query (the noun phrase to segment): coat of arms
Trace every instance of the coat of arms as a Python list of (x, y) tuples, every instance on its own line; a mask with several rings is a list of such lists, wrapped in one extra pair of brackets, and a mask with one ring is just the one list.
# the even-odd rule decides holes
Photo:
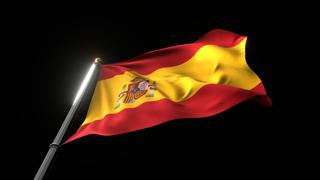
[(143, 96), (148, 97), (150, 98), (154, 96), (154, 91), (156, 88), (156, 83), (155, 81), (151, 82), (150, 80), (145, 79), (141, 77), (136, 77), (132, 80), (130, 81), (133, 83), (126, 85), (128, 84), (123, 85), (122, 89), (119, 95), (115, 109), (116, 109), (121, 106), (121, 102), (126, 103), (128, 104), (133, 103), (138, 99)]

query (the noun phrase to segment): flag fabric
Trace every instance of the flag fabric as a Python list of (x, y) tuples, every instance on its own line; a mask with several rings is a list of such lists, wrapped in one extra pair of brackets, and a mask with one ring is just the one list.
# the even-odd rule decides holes
[(128, 61), (111, 64), (107, 64), (101, 65), (99, 76), (86, 118), (76, 133), (67, 140), (66, 143), (84, 136), (92, 134), (107, 136), (115, 135), (138, 130), (154, 126), (174, 119), (197, 118), (212, 116), (248, 99), (255, 99), (263, 105), (271, 105), (271, 100), (266, 94), (263, 84), (259, 78), (250, 68), (245, 59), (245, 49), (247, 37), (238, 35), (234, 33), (219, 29), (216, 29), (206, 34), (194, 43), (179, 45), (149, 52), (141, 55)]

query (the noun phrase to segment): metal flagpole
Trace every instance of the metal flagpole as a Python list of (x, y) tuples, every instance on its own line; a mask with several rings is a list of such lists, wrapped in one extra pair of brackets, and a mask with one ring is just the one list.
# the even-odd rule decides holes
[(36, 176), (35, 176), (34, 180), (42, 180), (54, 156), (57, 150), (60, 146), (62, 139), (63, 138), (65, 133), (68, 128), (73, 116), (77, 109), (83, 96), (85, 91), (86, 91), (88, 83), (89, 83), (92, 77), (93, 73), (97, 66), (99, 66), (101, 60), (100, 58), (96, 58), (90, 68), (81, 85), (79, 90), (78, 91), (72, 106), (69, 111), (62, 125), (53, 142), (49, 145), (49, 149), (46, 156), (37, 172)]

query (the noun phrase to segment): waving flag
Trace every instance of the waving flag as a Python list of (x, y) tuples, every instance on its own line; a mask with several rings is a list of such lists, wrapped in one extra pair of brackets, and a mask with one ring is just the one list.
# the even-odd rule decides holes
[(128, 61), (111, 64), (101, 65), (101, 69), (99, 77), (89, 109), (85, 120), (77, 132), (70, 138), (66, 142), (91, 134), (96, 134), (106, 136), (120, 134), (150, 127), (175, 119), (208, 117), (221, 112), (245, 100), (254, 98), (264, 105), (271, 105), (271, 101), (266, 94), (264, 87), (260, 79), (250, 68), (246, 62), (245, 57), (245, 47), (247, 38), (230, 32), (218, 29), (208, 33), (194, 43), (179, 45), (149, 52)]

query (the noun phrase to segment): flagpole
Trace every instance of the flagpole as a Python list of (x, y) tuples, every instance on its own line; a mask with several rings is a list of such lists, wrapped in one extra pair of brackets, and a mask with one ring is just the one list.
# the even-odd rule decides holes
[(54, 140), (49, 146), (49, 149), (39, 169), (38, 170), (34, 180), (42, 180), (54, 156), (57, 150), (61, 145), (61, 142), (67, 130), (76, 111), (87, 88), (87, 86), (91, 79), (94, 71), (96, 67), (100, 65), (101, 60), (100, 58), (96, 58), (90, 68), (79, 89), (76, 96), (72, 106), (69, 111)]

